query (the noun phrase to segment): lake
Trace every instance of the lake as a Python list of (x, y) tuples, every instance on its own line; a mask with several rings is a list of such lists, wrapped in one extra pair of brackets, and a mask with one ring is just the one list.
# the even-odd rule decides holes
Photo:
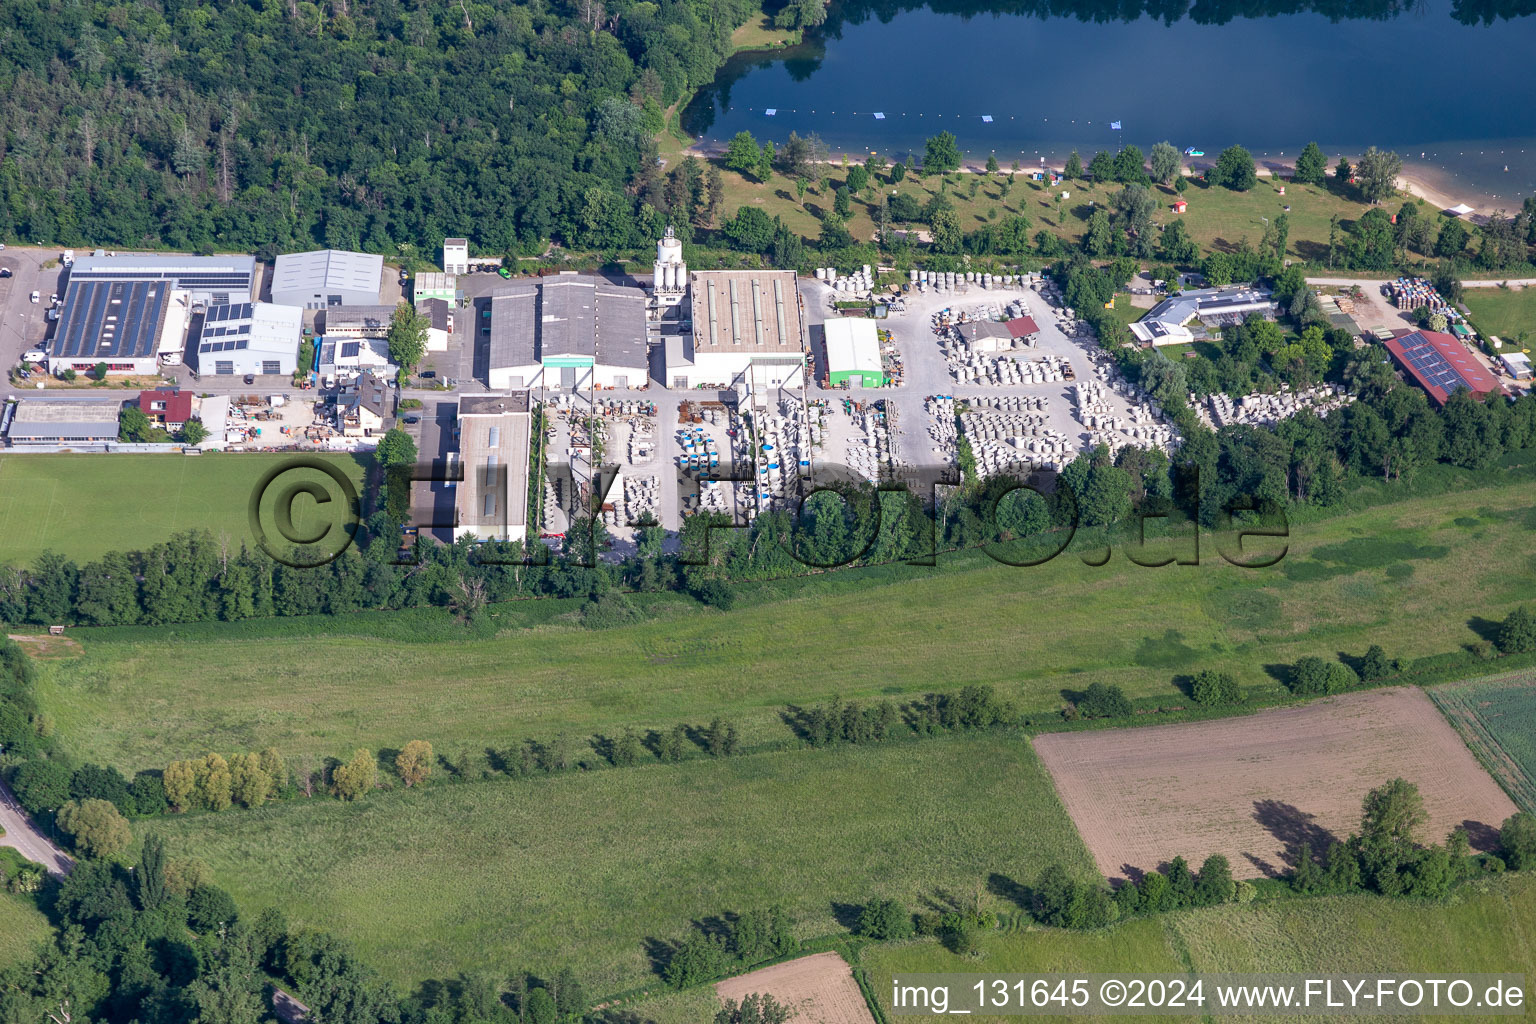
[(994, 153), (1003, 166), (1060, 163), (1074, 147), (1086, 163), (1095, 151), (1134, 143), (1146, 150), (1160, 139), (1204, 151), (1209, 162), (1228, 144), (1243, 144), (1261, 161), (1288, 162), (1313, 139), (1335, 160), (1373, 145), (1402, 153), (1406, 172), (1471, 205), (1515, 207), (1536, 188), (1536, 19), (1522, 15), (1534, 5), (1488, 9), (1433, 1), (1398, 10), (1396, 4), (1267, 14), (1247, 7), (1177, 6), (1153, 18), (1139, 4), (1092, 11), (1004, 13), (835, 6), (825, 27), (794, 50), (737, 55), (683, 113), (683, 127), (707, 148), (719, 147), (744, 128), (760, 139), (815, 132), (836, 152), (861, 157), (874, 150), (893, 160), (922, 149), (925, 138), (948, 129), (972, 162)]

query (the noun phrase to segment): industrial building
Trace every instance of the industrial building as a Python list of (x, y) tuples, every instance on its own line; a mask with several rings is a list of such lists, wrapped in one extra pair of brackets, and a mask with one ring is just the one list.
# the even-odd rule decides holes
[(161, 283), (187, 293), (192, 306), (203, 306), (250, 302), (255, 296), (258, 281), (256, 257), (247, 255), (197, 256), (166, 254), (107, 256), (103, 254), (77, 257), (69, 268), (68, 279), (71, 285), (84, 282)]
[(1516, 380), (1530, 380), (1533, 376), (1531, 360), (1523, 353), (1518, 351), (1501, 354), (1499, 358), (1507, 373)]
[(1007, 324), (1000, 321), (981, 320), (958, 324), (957, 331), (961, 339), (972, 353), (988, 353), (1011, 350), (1014, 344), (1014, 337)]
[(468, 241), (464, 238), (445, 238), (443, 245), (443, 267), (446, 274), (452, 275), (467, 274), (469, 270)]
[(683, 256), (682, 242), (675, 235), (670, 225), (657, 245), (657, 258), (653, 266), (652, 289), (652, 299), (648, 307), (651, 320), (676, 320), (680, 314), (688, 288), (688, 271)]
[(666, 377), (673, 387), (719, 386), (736, 388), (764, 400), (776, 389), (803, 387), (807, 348), (804, 318), (793, 270), (714, 270), (692, 272), (689, 276), (688, 299), (692, 330), (679, 344), (668, 338)]
[(7, 435), (11, 445), (41, 445), (101, 444), (118, 440), (121, 402), (117, 400), (83, 401), (63, 401), (22, 397), (16, 404)]
[(317, 325), (317, 331), (327, 337), (342, 338), (384, 338), (388, 336), (392, 318), (397, 307), (379, 304), (363, 305), (343, 305), (326, 308)]
[(847, 385), (878, 388), (886, 383), (881, 360), (877, 325), (870, 319), (843, 317), (828, 319), (824, 325), (824, 337), (827, 356), (828, 383), (833, 386)]
[(140, 281), (70, 280), (56, 330), (46, 349), (49, 372), (57, 374), (70, 369), (83, 374), (104, 363), (109, 374), (130, 375), (154, 375), (162, 364), (180, 363), (191, 309), (189, 295), (162, 280)]
[(319, 251), (279, 255), (275, 261), (270, 294), (274, 303), (317, 309), (335, 306), (378, 304), (380, 298), (383, 268), (383, 256), (336, 250)]
[(527, 391), (503, 395), (468, 396), (461, 398), (457, 412), (460, 455), (464, 478), (456, 485), (454, 540), (470, 536), (482, 540), (521, 541), (527, 538), (527, 525), (531, 418)]
[(417, 274), (413, 281), (412, 290), (412, 301), (419, 308), (423, 302), (432, 299), (440, 299), (454, 305), (457, 301), (459, 293), (457, 275), (453, 273), (426, 272)]
[(316, 369), (321, 375), (348, 378), (367, 370), (392, 378), (398, 373), (398, 368), (390, 361), (387, 340), (380, 338), (353, 338), (325, 336), (319, 339)]
[(1410, 379), (1426, 391), (1434, 404), (1442, 407), (1457, 390), (1466, 390), (1479, 399), (1503, 390), (1496, 378), (1452, 335), (1426, 330), (1396, 330), (1384, 343), (1392, 357)]
[(533, 387), (568, 390), (590, 388), (640, 388), (648, 383), (648, 345), (646, 331), (646, 297), (640, 289), (594, 276), (566, 272), (533, 282), (512, 283), (494, 293), (489, 304), (490, 326), (488, 385), (492, 390), (515, 390)]
[(1193, 334), (1186, 326), (1195, 319), (1215, 321), (1240, 319), (1255, 313), (1270, 313), (1276, 309), (1271, 292), (1265, 288), (1234, 287), (1230, 288), (1191, 289), (1164, 299), (1130, 327), (1133, 336), (1145, 344), (1156, 346), (1186, 344), (1193, 340)]
[(303, 324), (303, 310), (297, 306), (246, 302), (208, 308), (196, 338), (189, 346), (198, 374), (289, 376), (295, 374)]

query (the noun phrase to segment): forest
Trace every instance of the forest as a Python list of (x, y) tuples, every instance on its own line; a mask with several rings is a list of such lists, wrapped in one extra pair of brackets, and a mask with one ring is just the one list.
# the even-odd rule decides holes
[(223, 4), (194, 0), (130, 5), (63, 0), (16, 0), (0, 39), (0, 85), (10, 99), (0, 112), (0, 235), (39, 243), (274, 253), (322, 246), (380, 252), (406, 260), (435, 251), (444, 236), (472, 232), (485, 252), (534, 252), (551, 237), (575, 244), (620, 224), (626, 232), (653, 221), (626, 190), (643, 163), (653, 163), (664, 108), (711, 77), (730, 50), (730, 32), (758, 8), (747, 0), (534, 0), (513, 5), (457, 0), (241, 0)]

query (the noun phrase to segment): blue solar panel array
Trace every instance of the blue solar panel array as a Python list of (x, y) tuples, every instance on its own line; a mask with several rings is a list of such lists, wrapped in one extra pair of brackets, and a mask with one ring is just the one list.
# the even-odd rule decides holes
[(1444, 389), (1447, 394), (1459, 389), (1474, 390), (1469, 382), (1448, 362), (1440, 351), (1421, 335), (1411, 335), (1403, 339), (1404, 357), (1426, 384)]
[(221, 352), (248, 349), (253, 303), (234, 303), (209, 307), (204, 316), (204, 321), (199, 334), (197, 349), (199, 353)]

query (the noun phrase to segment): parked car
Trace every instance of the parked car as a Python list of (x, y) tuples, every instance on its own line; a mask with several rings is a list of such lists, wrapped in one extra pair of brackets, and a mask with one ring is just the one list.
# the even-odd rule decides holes
[(403, 418), (403, 422), (407, 424), (415, 424), (420, 421), (420, 417), (416, 415), (409, 415)]
[(418, 376), (424, 379), (436, 378), (436, 372), (433, 370), (423, 370), (418, 373)]
[(249, 373), (248, 373), (243, 376), (243, 381), (246, 385), (250, 385), (254, 384), (254, 375)]
[(497, 269), (497, 273), (504, 279), (509, 278), (513, 275), (508, 267), (501, 267)]
[(13, 276), (13, 271), (9, 268), (0, 268), (0, 278), (9, 278)]
[(33, 304), (40, 302), (40, 291), (35, 290), (30, 293), (30, 300)]

